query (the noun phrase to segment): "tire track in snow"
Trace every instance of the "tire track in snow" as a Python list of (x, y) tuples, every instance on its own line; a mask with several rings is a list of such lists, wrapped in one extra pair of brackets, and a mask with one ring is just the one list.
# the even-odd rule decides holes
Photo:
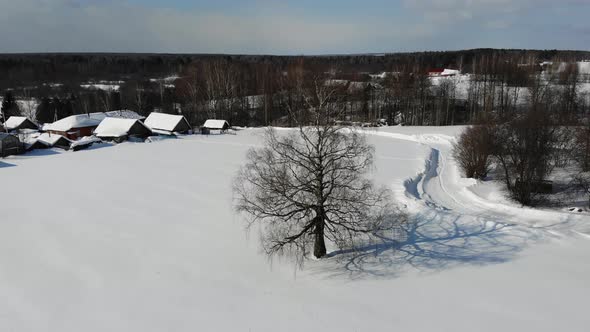
[(453, 137), (441, 134), (410, 135), (378, 131), (367, 131), (367, 134), (412, 142), (431, 148), (431, 152), (425, 163), (424, 171), (415, 177), (404, 182), (406, 196), (431, 209), (442, 212), (449, 213), (458, 217), (472, 217), (474, 221), (485, 222), (491, 222), (512, 227), (526, 228), (530, 232), (541, 233), (550, 238), (561, 238), (565, 236), (575, 236), (590, 239), (590, 218), (584, 216), (553, 210), (542, 210), (508, 205), (487, 200), (477, 195), (469, 189), (475, 182), (469, 184), (460, 176), (458, 168), (451, 156)]

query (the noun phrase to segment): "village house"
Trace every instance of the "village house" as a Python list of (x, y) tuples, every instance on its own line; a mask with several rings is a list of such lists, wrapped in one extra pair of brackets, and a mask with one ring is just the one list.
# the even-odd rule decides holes
[(39, 130), (38, 125), (29, 119), (25, 117), (17, 116), (11, 116), (4, 124), (4, 128), (6, 131), (13, 132), (22, 130), (26, 129), (33, 130)]
[(431, 77), (446, 77), (455, 76), (460, 74), (460, 70), (441, 68), (436, 68), (428, 71), (428, 76)]
[(43, 131), (53, 134), (61, 135), (71, 140), (75, 140), (79, 138), (92, 135), (94, 130), (107, 115), (104, 113), (91, 113), (87, 114), (73, 115), (62, 119), (50, 124), (46, 124), (43, 128)]
[(192, 133), (192, 129), (189, 123), (184, 116), (180, 115), (176, 115), (168, 114), (164, 113), (152, 112), (146, 119), (144, 123), (147, 127), (151, 129), (153, 133), (164, 135), (187, 134)]
[(59, 148), (66, 150), (69, 150), (72, 143), (72, 141), (64, 136), (59, 134), (43, 133), (37, 137), (36, 141), (31, 141), (30, 144), (34, 144), (39, 143), (43, 144), (46, 148), (50, 148), (54, 147)]
[(24, 149), (22, 144), (19, 139), (19, 138), (13, 135), (5, 133), (0, 133), (0, 157), (5, 157), (11, 155), (17, 155), (22, 153)]
[(105, 140), (110, 140), (119, 143), (131, 138), (139, 139), (143, 140), (151, 135), (152, 131), (140, 121), (136, 119), (116, 118), (106, 117), (93, 132), (95, 136)]
[(213, 131), (220, 132), (218, 133), (223, 133), (227, 131), (230, 127), (229, 123), (225, 120), (220, 120), (210, 119), (205, 122), (201, 128), (201, 134), (209, 134)]

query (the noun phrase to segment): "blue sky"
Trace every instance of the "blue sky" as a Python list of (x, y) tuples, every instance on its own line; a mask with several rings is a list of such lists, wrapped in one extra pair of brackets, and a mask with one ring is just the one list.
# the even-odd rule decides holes
[(0, 52), (132, 52), (290, 54), (376, 53), (401, 51), (446, 50), (486, 47), (504, 48), (590, 49), (590, 0), (355, 0), (241, 0), (194, 1), (182, 0), (124, 0), (0, 0)]

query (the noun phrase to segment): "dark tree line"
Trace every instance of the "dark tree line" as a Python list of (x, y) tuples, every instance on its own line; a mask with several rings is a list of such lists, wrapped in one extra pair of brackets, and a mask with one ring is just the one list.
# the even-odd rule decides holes
[(548, 180), (554, 169), (559, 168), (574, 169), (573, 181), (567, 184), (570, 189), (590, 193), (590, 111), (584, 101), (579, 95), (576, 87), (578, 79), (571, 79), (572, 72), (560, 72), (560, 83), (556, 84), (549, 79), (541, 79), (541, 75), (535, 75), (526, 87), (526, 103), (506, 113), (493, 108), (483, 114), (483, 118), (463, 133), (454, 149), (456, 159), (467, 177), (484, 179), (493, 167), (502, 179), (514, 199), (525, 205), (537, 205), (549, 194), (553, 192), (553, 185)]
[[(541, 65), (542, 61), (550, 60), (568, 63), (590, 57), (587, 52), (478, 49), (465, 51), (387, 54), (383, 55), (318, 56), (306, 57), (282, 56), (115, 54), (68, 54), (0, 55), (0, 88), (10, 89), (17, 99), (36, 99), (41, 105), (38, 111), (40, 122), (57, 119), (70, 114), (129, 109), (145, 115), (153, 111), (184, 114), (194, 126), (201, 125), (206, 118), (223, 118), (238, 126), (280, 125), (291, 126), (295, 124), (289, 109), (304, 107), (304, 100), (296, 93), (298, 81), (321, 79), (322, 83), (340, 86), (333, 99), (344, 109), (339, 121), (372, 124), (385, 121), (390, 124), (421, 125), (454, 125), (471, 123), (486, 114), (493, 114), (500, 119), (509, 119), (526, 107), (525, 92), (543, 75), (543, 80), (559, 87), (555, 92), (560, 104), (560, 122), (577, 122), (589, 106), (580, 102), (578, 84), (589, 79), (578, 74), (575, 64), (559, 69)], [(437, 78), (436, 82), (427, 75), (432, 68), (453, 68), (470, 75), (468, 81), (461, 82), (458, 78)]]

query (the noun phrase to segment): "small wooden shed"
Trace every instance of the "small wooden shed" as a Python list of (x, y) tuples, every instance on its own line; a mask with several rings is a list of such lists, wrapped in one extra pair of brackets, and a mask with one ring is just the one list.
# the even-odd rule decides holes
[(69, 150), (72, 143), (72, 141), (63, 136), (58, 134), (44, 133), (37, 138), (37, 140), (49, 148), (56, 147), (56, 148), (60, 148), (65, 150)]
[(180, 115), (166, 114), (164, 113), (152, 112), (146, 119), (144, 123), (147, 127), (151, 129), (155, 133), (165, 135), (173, 135), (176, 133), (184, 134), (188, 134), (192, 133), (192, 127), (184, 116)]
[(214, 132), (225, 133), (230, 127), (228, 121), (224, 120), (209, 119), (209, 120), (204, 121), (206, 122), (201, 127), (201, 134), (211, 134), (209, 133)]
[(24, 148), (18, 137), (10, 134), (4, 133), (0, 133), (0, 156), (5, 157), (11, 155), (17, 155), (23, 153)]

